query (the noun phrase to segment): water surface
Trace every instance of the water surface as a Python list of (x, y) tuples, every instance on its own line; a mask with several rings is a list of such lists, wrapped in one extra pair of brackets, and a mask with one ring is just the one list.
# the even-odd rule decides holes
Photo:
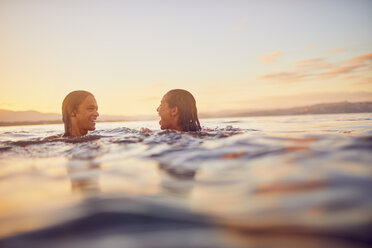
[[(52, 125), (0, 127), (0, 246), (10, 247), (224, 247), (368, 247), (372, 242), (370, 231), (372, 227), (372, 114), (344, 114), (340, 115), (327, 115), (208, 119), (202, 120), (203, 131), (198, 133), (183, 133), (158, 130), (158, 122), (97, 123), (97, 130), (82, 138), (63, 138), (51, 141), (43, 141), (44, 137), (61, 133), (63, 125)], [(154, 132), (144, 134), (139, 131), (141, 127), (150, 128)]]

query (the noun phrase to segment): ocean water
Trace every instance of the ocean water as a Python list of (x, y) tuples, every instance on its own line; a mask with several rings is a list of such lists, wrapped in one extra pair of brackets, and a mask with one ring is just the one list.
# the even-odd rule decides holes
[[(97, 123), (96, 130), (82, 138), (64, 138), (43, 142), (44, 137), (61, 133), (63, 125), (47, 125), (0, 127), (0, 247), (215, 247), (371, 247), (372, 238), (372, 114), (359, 114), (205, 119), (201, 121), (204, 131), (197, 133), (184, 133), (159, 130), (158, 122), (137, 122)], [(139, 131), (141, 127), (149, 128), (153, 132), (145, 133)]]

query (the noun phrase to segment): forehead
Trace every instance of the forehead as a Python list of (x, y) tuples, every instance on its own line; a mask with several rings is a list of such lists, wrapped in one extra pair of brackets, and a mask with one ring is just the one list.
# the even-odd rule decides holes
[(168, 100), (167, 99), (166, 95), (164, 95), (162, 99), (160, 105), (161, 103), (161, 106), (165, 108), (169, 108)]
[(95, 98), (93, 97), (95, 96), (89, 95), (88, 95), (80, 105), (81, 106), (93, 106), (97, 107), (97, 103)]
[(168, 102), (168, 98), (167, 94), (165, 95), (164, 95), (161, 101), (163, 103), (167, 103)]

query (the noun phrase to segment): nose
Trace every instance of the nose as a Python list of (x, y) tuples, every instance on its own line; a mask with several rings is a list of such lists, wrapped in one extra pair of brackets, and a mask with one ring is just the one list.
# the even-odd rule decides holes
[(159, 112), (159, 110), (160, 106), (158, 107), (157, 107), (156, 111)]

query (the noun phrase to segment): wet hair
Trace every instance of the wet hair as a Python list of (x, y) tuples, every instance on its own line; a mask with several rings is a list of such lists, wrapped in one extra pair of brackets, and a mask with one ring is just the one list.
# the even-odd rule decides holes
[(70, 136), (70, 123), (71, 125), (70, 119), (70, 115), (73, 111), (77, 111), (80, 104), (84, 101), (86, 97), (90, 95), (92, 96), (94, 95), (89, 92), (81, 90), (77, 90), (79, 91), (74, 91), (69, 93), (64, 99), (62, 105), (62, 119), (64, 123), (65, 131), (64, 135), (65, 137)]
[(174, 89), (169, 91), (166, 95), (166, 100), (170, 108), (171, 107), (177, 107), (179, 112), (180, 119), (180, 123), (183, 127), (183, 131), (200, 131), (201, 129), (200, 123), (198, 119), (196, 104), (196, 102), (192, 94), (186, 90), (180, 89)]

